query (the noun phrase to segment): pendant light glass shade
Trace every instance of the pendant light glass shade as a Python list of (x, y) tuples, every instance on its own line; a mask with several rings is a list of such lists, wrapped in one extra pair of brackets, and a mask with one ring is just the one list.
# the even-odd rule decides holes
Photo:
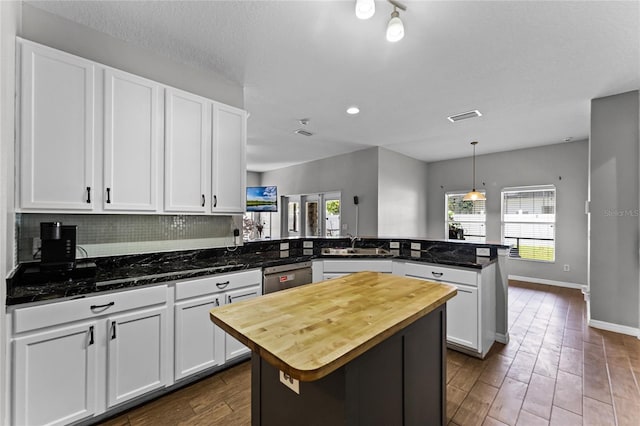
[(394, 12), (391, 14), (391, 18), (387, 26), (386, 39), (391, 42), (396, 42), (400, 40), (404, 37), (404, 26), (402, 22), (399, 17), (399, 13), (394, 8)]
[(474, 190), (466, 194), (463, 198), (464, 201), (479, 201), (486, 200), (486, 196), (482, 193), (477, 191), (474, 188)]
[(375, 4), (374, 0), (356, 0), (355, 12), (357, 17), (364, 20), (371, 18), (375, 13)]
[(470, 143), (473, 147), (473, 187), (472, 191), (468, 192), (463, 198), (464, 201), (479, 201), (486, 200), (486, 196), (482, 193), (476, 191), (475, 182), (475, 146), (479, 143), (476, 141)]

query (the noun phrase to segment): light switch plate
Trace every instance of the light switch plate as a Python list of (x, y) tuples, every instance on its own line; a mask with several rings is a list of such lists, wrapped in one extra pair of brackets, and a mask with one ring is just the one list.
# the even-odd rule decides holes
[(411, 250), (421, 250), (421, 243), (417, 242), (412, 242), (411, 245)]
[(289, 257), (289, 250), (284, 250), (280, 251), (280, 258), (285, 258)]
[(303, 248), (313, 248), (313, 241), (303, 241)]
[(399, 242), (395, 241), (391, 241), (393, 242), (390, 242), (390, 249), (399, 249), (400, 247), (400, 246)]
[(280, 243), (280, 250), (289, 250), (289, 243), (287, 242), (283, 243)]
[(419, 258), (421, 256), (421, 252), (420, 251), (412, 250), (411, 253), (411, 257), (415, 257)]
[(299, 380), (295, 379), (281, 371), (279, 371), (280, 382), (293, 391), (297, 394), (300, 394), (299, 385)]
[(313, 249), (303, 249), (303, 255), (305, 256), (309, 256), (313, 255)]
[(476, 248), (476, 256), (484, 256), (489, 257), (490, 255), (490, 248)]

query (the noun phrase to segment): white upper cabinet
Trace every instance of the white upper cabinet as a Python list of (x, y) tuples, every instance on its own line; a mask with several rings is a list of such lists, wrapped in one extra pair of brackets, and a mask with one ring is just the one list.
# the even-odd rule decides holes
[(241, 213), (245, 211), (246, 137), (246, 112), (196, 95), (25, 40), (18, 39), (20, 57), (19, 100), (20, 105), (16, 204), (21, 211), (55, 212), (130, 213), (174, 213), (219, 214)]
[(165, 194), (164, 210), (174, 212), (196, 212), (203, 213), (207, 212), (207, 196), (209, 192), (207, 187), (210, 168), (208, 158), (210, 143), (210, 134), (208, 130), (210, 102), (201, 97), (175, 89), (168, 89), (166, 90), (165, 109)]
[(245, 209), (245, 192), (246, 166), (245, 161), (246, 131), (246, 112), (242, 110), (218, 103), (214, 103), (213, 110), (212, 131), (213, 135), (212, 154), (212, 197), (211, 212), (216, 213), (242, 213)]
[(103, 209), (108, 210), (157, 211), (159, 127), (158, 106), (160, 85), (152, 81), (119, 71), (109, 69), (105, 71), (104, 116), (104, 180)]
[(20, 157), (19, 186), (19, 206), (24, 209), (71, 210), (92, 210), (94, 202), (94, 121), (95, 108), (94, 87), (94, 65), (89, 61), (49, 48), (24, 42), (21, 49), (20, 130), (19, 153)]

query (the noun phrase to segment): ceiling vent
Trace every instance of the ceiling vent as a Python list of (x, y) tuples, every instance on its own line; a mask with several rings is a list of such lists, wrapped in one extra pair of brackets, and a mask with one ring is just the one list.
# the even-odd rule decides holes
[(449, 121), (454, 122), (455, 122), (463, 120), (482, 116), (482, 115), (478, 110), (475, 110), (466, 112), (458, 114), (457, 114), (447, 117)]
[(303, 129), (298, 129), (294, 131), (294, 133), (305, 136), (311, 136), (314, 134), (310, 132)]

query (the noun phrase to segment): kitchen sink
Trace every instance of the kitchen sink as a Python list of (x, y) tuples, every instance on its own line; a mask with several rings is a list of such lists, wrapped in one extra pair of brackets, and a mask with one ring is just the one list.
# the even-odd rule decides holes
[(388, 250), (380, 248), (323, 248), (320, 254), (327, 256), (378, 256), (382, 257), (387, 256), (391, 256), (391, 254)]

